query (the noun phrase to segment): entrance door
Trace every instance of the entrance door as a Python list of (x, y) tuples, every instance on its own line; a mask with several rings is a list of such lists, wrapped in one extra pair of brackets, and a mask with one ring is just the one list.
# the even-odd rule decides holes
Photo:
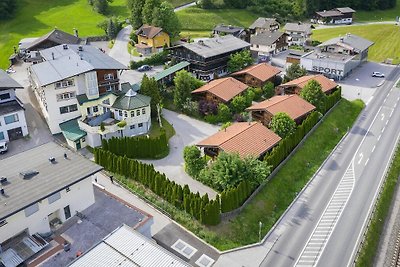
[(64, 212), (65, 218), (66, 220), (70, 218), (71, 216), (70, 208), (69, 205), (65, 207), (64, 208)]
[(79, 140), (75, 142), (76, 146), (77, 151), (78, 150), (81, 149), (81, 144), (80, 140)]
[(22, 128), (20, 127), (12, 129), (11, 129), (7, 131), (8, 133), (8, 134), (10, 141), (18, 139), (23, 137), (23, 135)]

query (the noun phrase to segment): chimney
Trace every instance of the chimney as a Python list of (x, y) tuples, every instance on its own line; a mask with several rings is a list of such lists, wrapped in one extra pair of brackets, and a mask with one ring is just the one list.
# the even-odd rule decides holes
[(83, 46), (79, 45), (81, 46), (78, 46), (78, 51), (83, 51)]
[(79, 37), (78, 32), (79, 31), (75, 28), (73, 28), (74, 36)]
[(67, 153), (64, 153), (64, 159), (68, 159)]
[(5, 195), (5, 191), (4, 188), (0, 188), (0, 191), (1, 195)]
[(53, 60), (55, 59), (54, 52), (51, 53), (52, 57), (52, 61)]

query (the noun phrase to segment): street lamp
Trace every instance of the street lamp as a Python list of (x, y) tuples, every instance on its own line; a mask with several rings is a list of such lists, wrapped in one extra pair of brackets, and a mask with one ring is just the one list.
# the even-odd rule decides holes
[(261, 237), (262, 223), (263, 222), (259, 221), (259, 244), (261, 241)]

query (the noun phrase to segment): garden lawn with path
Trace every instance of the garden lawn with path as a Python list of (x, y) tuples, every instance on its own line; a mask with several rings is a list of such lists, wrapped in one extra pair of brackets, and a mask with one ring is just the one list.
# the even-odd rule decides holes
[(370, 24), (368, 25), (347, 26), (341, 27), (327, 28), (314, 30), (312, 37), (315, 40), (322, 41), (322, 42), (336, 37), (343, 36), (348, 33), (355, 34), (372, 41), (375, 43), (369, 50), (368, 59), (372, 61), (381, 62), (388, 58), (394, 59), (393, 65), (400, 63), (400, 27), (395, 25), (385, 24)]
[[(216, 226), (207, 228), (192, 220), (185, 220), (181, 217), (175, 218), (179, 223), (183, 225), (210, 244), (221, 250), (226, 250), (258, 242), (259, 234), (258, 232), (260, 220), (262, 223), (262, 237), (267, 233), (283, 213), (301, 190), (310, 179), (343, 136), (354, 123), (364, 106), (363, 101), (357, 100), (352, 102), (342, 99), (339, 103), (317, 128), (307, 139), (298, 150), (266, 185), (242, 212), (237, 217), (226, 222), (223, 222)], [(319, 154), (314, 152), (319, 150)]]

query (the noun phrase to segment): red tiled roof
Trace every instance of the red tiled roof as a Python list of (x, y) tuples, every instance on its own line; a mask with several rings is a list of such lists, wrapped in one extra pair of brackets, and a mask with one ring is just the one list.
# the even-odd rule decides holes
[(240, 75), (244, 74), (248, 74), (264, 82), (272, 78), (281, 72), (278, 68), (272, 66), (266, 63), (261, 63), (259, 64), (250, 66), (240, 71), (233, 73), (232, 76)]
[(192, 94), (196, 94), (208, 92), (216, 96), (226, 102), (228, 102), (236, 96), (240, 94), (245, 91), (248, 87), (247, 85), (231, 77), (227, 77), (229, 78), (223, 78), (215, 80), (214, 80), (203, 86), (193, 91), (192, 90)]
[(249, 111), (263, 110), (269, 112), (273, 115), (280, 112), (283, 112), (287, 114), (294, 120), (295, 120), (314, 110), (316, 107), (308, 102), (297, 95), (281, 95), (275, 96), (271, 98), (256, 104), (246, 109)]
[(250, 156), (260, 157), (259, 156), (273, 147), (282, 139), (273, 132), (258, 122), (238, 122), (228, 127), (224, 130), (222, 130), (198, 143), (197, 146), (204, 147), (218, 147), (224, 151), (230, 153), (238, 153), (241, 157)]
[(314, 80), (320, 83), (322, 90), (324, 93), (329, 91), (337, 87), (337, 83), (329, 79), (323, 75), (321, 74), (317, 74), (319, 75), (311, 75), (303, 76), (294, 80), (288, 82), (279, 86), (284, 87), (298, 86), (302, 89), (310, 80)]

